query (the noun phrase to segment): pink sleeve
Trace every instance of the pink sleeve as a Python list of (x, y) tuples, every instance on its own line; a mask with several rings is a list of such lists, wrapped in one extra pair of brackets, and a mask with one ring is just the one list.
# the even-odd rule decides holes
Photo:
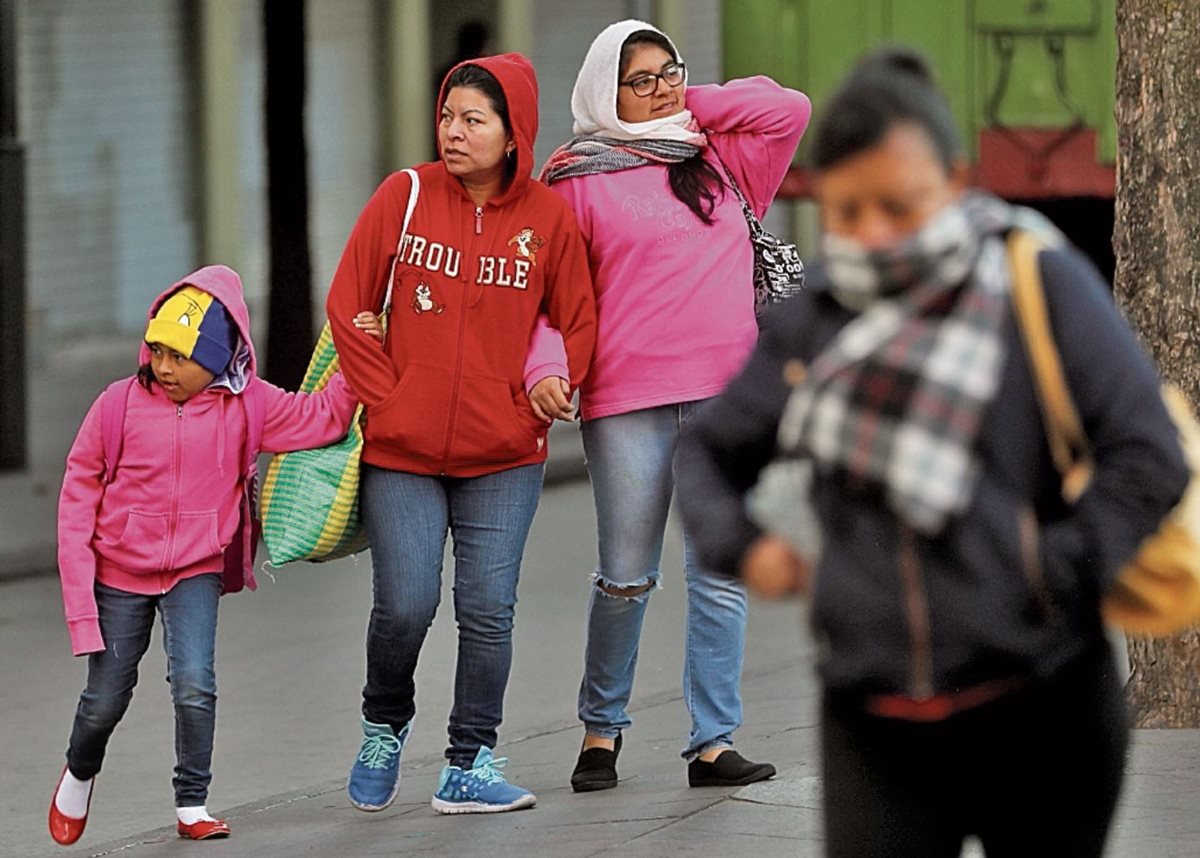
[(59, 499), (57, 524), (58, 562), (65, 614), (74, 655), (82, 655), (105, 650), (100, 627), (94, 589), (95, 585), (97, 559), (92, 545), (100, 505), (104, 492), (103, 478), (104, 462), (100, 400), (98, 399), (87, 413), (67, 457), (66, 468)]
[(532, 333), (524, 371), (524, 383), (527, 394), (538, 383), (548, 377), (556, 377), (570, 379), (564, 342), (561, 332), (550, 325), (547, 315), (541, 314)]
[(757, 76), (731, 81), (722, 85), (710, 84), (687, 87), (686, 105), (706, 132), (724, 164), (733, 174), (743, 193), (758, 216), (764, 215), (783, 181), (811, 115), (811, 103), (804, 93), (783, 87), (769, 77)]
[(283, 452), (324, 446), (340, 440), (347, 434), (358, 400), (340, 371), (331, 376), (324, 390), (313, 393), (289, 392), (263, 381), (267, 404), (261, 447), (262, 452)]

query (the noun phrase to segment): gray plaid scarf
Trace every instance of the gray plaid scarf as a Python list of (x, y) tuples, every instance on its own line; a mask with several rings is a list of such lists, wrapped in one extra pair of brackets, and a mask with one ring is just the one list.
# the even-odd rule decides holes
[(926, 534), (940, 533), (949, 517), (964, 512), (973, 497), (980, 466), (974, 446), (985, 410), (994, 397), (1006, 354), (999, 328), (1006, 317), (1010, 278), (1003, 233), (1015, 224), (1052, 232), (1055, 244), (1061, 238), (1039, 214), (1017, 209), (984, 193), (971, 193), (946, 208), (899, 246), (883, 252), (869, 252), (849, 240), (826, 238), (824, 252), (832, 297), (858, 314), (813, 362), (805, 380), (792, 393), (779, 426), (779, 451), (782, 458), (810, 457), (820, 473), (840, 473), (852, 485), (882, 490), (891, 508), (915, 529)]
[(684, 161), (700, 152), (707, 140), (696, 130), (696, 144), (672, 139), (621, 140), (599, 135), (584, 135), (574, 138), (554, 152), (543, 167), (539, 179), (548, 186), (560, 180), (578, 176), (615, 172), (651, 164), (672, 164)]

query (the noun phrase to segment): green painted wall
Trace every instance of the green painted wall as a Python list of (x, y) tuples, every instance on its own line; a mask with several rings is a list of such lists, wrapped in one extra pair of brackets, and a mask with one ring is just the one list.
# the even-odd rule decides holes
[[(1070, 125), (1077, 110), (1086, 125), (1099, 131), (1100, 160), (1111, 164), (1115, 158), (1115, 124), (1113, 116), (1116, 59), (1115, 0), (723, 0), (724, 73), (727, 78), (762, 73), (808, 93), (818, 114), (835, 86), (861, 55), (882, 44), (895, 43), (916, 47), (928, 56), (950, 101), (972, 156), (978, 131), (990, 124), (986, 114), (989, 102), (996, 101), (995, 117), (1005, 125), (1059, 128)], [(1012, 57), (1007, 85), (1000, 87), (1006, 52)], [(1051, 49), (1061, 43), (1061, 65)], [(1058, 90), (1060, 67), (1064, 98)]]

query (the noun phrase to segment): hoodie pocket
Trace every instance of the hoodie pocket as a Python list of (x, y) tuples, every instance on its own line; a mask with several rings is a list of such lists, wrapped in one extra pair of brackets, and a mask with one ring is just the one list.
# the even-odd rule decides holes
[(514, 394), (506, 380), (484, 376), (464, 376), (451, 447), (451, 460), (467, 464), (502, 464), (523, 459), (536, 454), (544, 447), (544, 438), (548, 427), (536, 419), (523, 391)]
[(381, 404), (367, 409), (364, 436), (367, 443), (403, 456), (439, 463), (443, 455), (452, 386), (452, 373), (440, 367), (410, 363), (406, 368), (393, 394)]
[(130, 509), (121, 536), (113, 546), (110, 558), (122, 567), (132, 571), (160, 571), (166, 567), (167, 544), (169, 529), (169, 515), (165, 513), (154, 513)]
[(114, 562), (131, 571), (155, 571), (178, 570), (219, 557), (223, 551), (218, 538), (218, 515), (215, 510), (178, 512), (173, 535), (170, 525), (170, 516), (166, 513), (155, 513), (130, 510), (122, 535), (108, 555)]
[(216, 510), (180, 512), (178, 516), (172, 556), (169, 561), (168, 569), (182, 569), (220, 556), (223, 552), (218, 535), (218, 516)]

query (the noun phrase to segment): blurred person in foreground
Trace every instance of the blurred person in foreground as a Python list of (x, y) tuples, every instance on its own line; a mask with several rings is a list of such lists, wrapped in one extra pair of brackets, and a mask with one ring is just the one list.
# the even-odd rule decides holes
[[(860, 63), (826, 107), (811, 151), (823, 224), (822, 257), (805, 292), (769, 314), (763, 338), (741, 373), (684, 435), (679, 462), (682, 509), (704, 563), (745, 580), (751, 590), (767, 597), (793, 592), (810, 595), (823, 686), (821, 750), (827, 851), (830, 856), (958, 856), (966, 836), (977, 835), (989, 856), (1101, 855), (1120, 788), (1128, 731), (1120, 684), (1099, 611), (1105, 589), (1184, 491), (1188, 472), (1153, 369), (1094, 268), (1038, 215), (966, 187), (967, 169), (950, 111), (921, 57), (891, 48)], [(1016, 228), (1032, 229), (1047, 243), (1038, 260), (1057, 348), (1096, 459), (1092, 483), (1074, 506), (1065, 505), (1050, 454), (1033, 378), (1011, 307), (1005, 236)]]

